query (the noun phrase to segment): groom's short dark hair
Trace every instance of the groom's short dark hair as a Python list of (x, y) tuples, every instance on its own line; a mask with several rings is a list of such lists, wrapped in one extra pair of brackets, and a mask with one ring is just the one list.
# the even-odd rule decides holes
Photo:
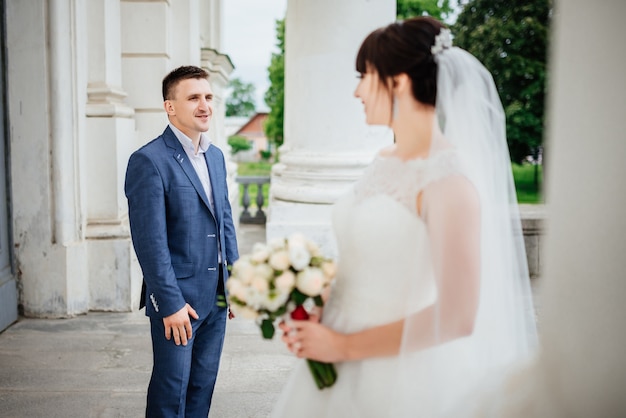
[(208, 80), (210, 74), (205, 70), (196, 66), (179, 66), (164, 77), (162, 84), (163, 101), (172, 99), (176, 85), (182, 80), (194, 78), (199, 79), (204, 79)]

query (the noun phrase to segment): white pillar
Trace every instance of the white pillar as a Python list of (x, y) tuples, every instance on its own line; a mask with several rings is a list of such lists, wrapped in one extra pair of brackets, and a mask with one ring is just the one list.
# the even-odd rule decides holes
[(288, 0), (286, 22), (285, 47), (285, 102), (284, 143), (280, 150), (280, 163), (274, 166), (272, 173), (270, 204), (267, 227), (267, 239), (284, 236), (298, 230), (321, 244), (326, 252), (332, 254), (336, 251), (330, 228), (330, 205), (352, 185), (372, 159), (376, 151), (392, 141), (389, 128), (371, 128), (366, 126), (362, 105), (352, 94), (357, 84), (355, 60), (359, 46), (368, 33), (395, 20), (395, 2), (390, 0), (346, 0), (339, 2), (331, 0)]
[(239, 189), (235, 179), (237, 174), (237, 164), (233, 162), (225, 131), (225, 95), (229, 80), (229, 77), (232, 72), (234, 67), (228, 56), (210, 48), (203, 48), (201, 54), (201, 66), (210, 73), (210, 81), (214, 95), (214, 111), (209, 132), (209, 137), (214, 144), (221, 149), (224, 154), (227, 170), (227, 184), (233, 217), (236, 226), (238, 226), (239, 212)]
[(86, 232), (89, 266), (90, 309), (125, 311), (137, 309), (141, 284), (141, 277), (135, 265), (127, 218), (127, 205), (123, 187), (127, 160), (135, 145), (135, 135), (134, 110), (124, 103), (126, 95), (122, 86), (120, 1), (116, 0), (88, 0), (87, 4), (88, 50), (88, 62), (86, 154), (87, 210), (88, 219)]
[(235, 67), (229, 57), (221, 52), (222, 28), (222, 0), (201, 1), (199, 11), (199, 37), (201, 41), (201, 67), (208, 71), (210, 75), (210, 81), (214, 95), (214, 110), (209, 135), (213, 143), (219, 147), (224, 154), (227, 171), (227, 184), (234, 223), (237, 227), (240, 212), (239, 197), (239, 188), (236, 182), (237, 170), (237, 164), (233, 161), (225, 130), (225, 98), (230, 76)]
[(594, 3), (593, 13), (589, 13), (589, 3), (582, 0), (569, 0), (556, 3), (552, 34), (547, 149), (548, 164), (547, 181), (548, 219), (545, 269), (540, 286), (542, 313), (540, 326), (541, 354), (536, 364), (514, 379), (507, 396), (497, 396), (496, 403), (505, 400), (508, 410), (494, 416), (521, 417), (626, 417), (626, 362), (624, 358), (626, 343), (626, 276), (626, 218), (623, 213), (626, 202), (624, 191), (626, 145), (623, 120), (626, 113), (626, 49), (623, 44), (622, 21), (626, 11), (626, 1), (603, 1)]
[(169, 0), (157, 0), (145, 2), (139, 2), (131, 0), (121, 0), (122, 66), (122, 86), (124, 91), (128, 93), (127, 104), (135, 110), (136, 138), (133, 148), (137, 148), (151, 140), (162, 133), (167, 123), (167, 118), (163, 108), (163, 101), (161, 89), (163, 77), (173, 68), (172, 59), (172, 49), (180, 46), (172, 44), (171, 32), (174, 26), (171, 7)]
[(200, 22), (200, 34), (201, 44), (203, 48), (210, 48), (220, 51), (222, 48), (222, 42), (223, 0), (209, 0), (200, 2), (200, 15), (204, 17)]
[(13, 235), (20, 299), (25, 315), (61, 317), (87, 312), (89, 299), (87, 272), (87, 260), (84, 235), (86, 221), (85, 188), (81, 175), (84, 171), (84, 127), (86, 72), (81, 64), (86, 58), (86, 49), (83, 41), (86, 37), (84, 2), (77, 0), (59, 0), (51, 3), (42, 0), (25, 2), (11, 1), (6, 3), (8, 66), (7, 100), (9, 109), (11, 181)]
[(171, 59), (171, 69), (183, 65), (193, 65), (200, 66), (200, 56), (201, 42), (200, 29), (201, 25), (205, 23), (200, 14), (201, 10), (199, 2), (205, 2), (208, 0), (171, 0), (170, 4), (171, 22), (172, 26), (169, 34), (170, 40), (170, 47), (169, 52)]

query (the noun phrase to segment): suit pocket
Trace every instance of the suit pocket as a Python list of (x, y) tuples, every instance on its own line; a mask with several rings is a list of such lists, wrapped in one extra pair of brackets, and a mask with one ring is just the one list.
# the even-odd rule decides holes
[(187, 278), (192, 276), (194, 272), (194, 264), (192, 263), (172, 263), (172, 265), (175, 275), (177, 279), (182, 279)]

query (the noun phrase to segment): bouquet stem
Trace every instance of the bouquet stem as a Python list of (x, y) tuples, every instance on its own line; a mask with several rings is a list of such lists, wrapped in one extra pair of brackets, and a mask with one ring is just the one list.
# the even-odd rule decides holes
[[(318, 388), (321, 390), (325, 388), (330, 387), (334, 384), (337, 378), (336, 369), (332, 363), (326, 363), (309, 359), (307, 359), (308, 366)], [(298, 305), (294, 311), (290, 315), (293, 320), (309, 320), (309, 315), (302, 305)]]
[(316, 384), (319, 390), (330, 387), (336, 382), (337, 374), (334, 365), (331, 363), (325, 363), (313, 360), (307, 359), (307, 362)]

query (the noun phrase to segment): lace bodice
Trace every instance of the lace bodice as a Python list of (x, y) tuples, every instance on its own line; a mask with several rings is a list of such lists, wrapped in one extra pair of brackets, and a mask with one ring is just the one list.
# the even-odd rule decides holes
[(377, 155), (371, 165), (366, 169), (364, 174), (354, 187), (356, 201), (361, 202), (370, 197), (381, 194), (385, 194), (391, 197), (417, 216), (416, 202), (418, 194), (427, 186), (435, 181), (451, 175), (464, 173), (461, 161), (455, 149), (447, 149), (438, 152), (427, 159), (416, 159), (404, 161), (396, 157)]

